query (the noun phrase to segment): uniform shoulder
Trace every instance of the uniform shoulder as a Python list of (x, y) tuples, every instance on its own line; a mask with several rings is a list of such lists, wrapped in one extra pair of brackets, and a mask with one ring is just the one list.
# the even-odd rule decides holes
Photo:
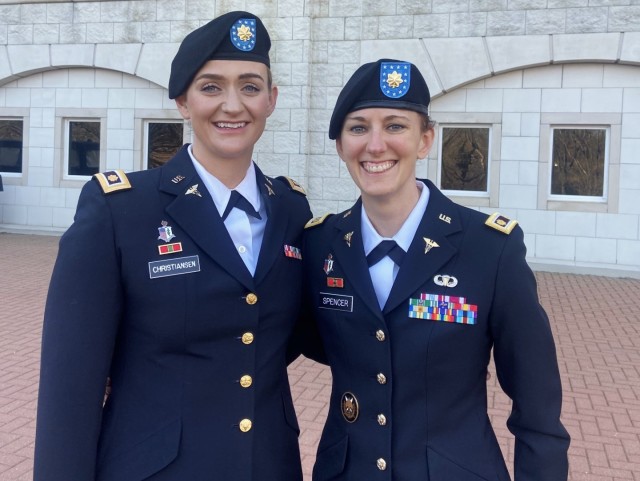
[(108, 171), (100, 173), (94, 174), (93, 178), (98, 182), (102, 190), (103, 194), (110, 194), (118, 191), (131, 189), (132, 187), (130, 180), (123, 170), (119, 169)]
[(509, 235), (518, 224), (518, 220), (511, 219), (503, 215), (498, 212), (494, 212), (485, 221), (485, 225), (498, 231), (504, 234)]
[(306, 224), (304, 228), (308, 229), (322, 225), (326, 219), (332, 216), (334, 214), (328, 213), (324, 214), (324, 215), (312, 218)]
[(298, 183), (294, 180), (288, 177), (284, 176), (278, 176), (280, 177), (276, 177), (276, 179), (288, 186), (290, 190), (306, 196), (306, 193), (303, 187)]

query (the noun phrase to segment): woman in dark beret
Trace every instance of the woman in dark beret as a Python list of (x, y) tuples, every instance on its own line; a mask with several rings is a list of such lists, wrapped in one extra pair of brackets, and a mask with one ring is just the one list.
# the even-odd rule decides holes
[[(270, 38), (260, 19), (247, 12), (230, 12), (187, 35), (173, 61), (168, 93), (193, 128), (193, 141), (160, 168), (126, 174), (118, 169), (98, 175), (83, 188), (74, 223), (62, 238), (48, 296), (44, 323), (34, 471), (35, 481), (302, 481), (297, 426), (287, 375), (286, 345), (299, 309), (302, 277), (301, 242), (303, 227), (311, 215), (304, 192), (293, 180), (266, 177), (252, 160), (253, 150), (277, 101), (277, 88), (272, 84), (269, 58)], [(106, 379), (110, 378), (110, 393), (104, 402)]]
[(304, 263), (308, 284), (307, 295), (333, 376), (329, 414), (317, 452), (313, 481), (381, 480), (398, 481), (506, 481), (511, 479), (487, 413), (487, 371), (492, 350), (501, 387), (514, 403), (507, 425), (515, 437), (515, 479), (519, 481), (566, 481), (569, 437), (560, 420), (561, 386), (554, 344), (547, 316), (538, 301), (535, 279), (525, 260), (523, 233), (517, 222), (497, 213), (490, 216), (452, 202), (429, 180), (416, 179), (416, 161), (426, 157), (434, 142), (434, 126), (428, 115), (429, 90), (419, 70), (412, 63), (384, 59), (359, 67), (340, 93), (330, 122), (329, 137), (336, 140), (337, 151), (362, 194), (354, 206), (343, 213), (312, 219), (305, 230)]

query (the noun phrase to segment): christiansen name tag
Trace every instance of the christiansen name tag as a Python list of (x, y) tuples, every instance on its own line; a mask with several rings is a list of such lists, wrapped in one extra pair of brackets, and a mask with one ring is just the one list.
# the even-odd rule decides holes
[(199, 257), (197, 256), (190, 256), (149, 262), (149, 274), (151, 279), (184, 274), (192, 273), (200, 271)]

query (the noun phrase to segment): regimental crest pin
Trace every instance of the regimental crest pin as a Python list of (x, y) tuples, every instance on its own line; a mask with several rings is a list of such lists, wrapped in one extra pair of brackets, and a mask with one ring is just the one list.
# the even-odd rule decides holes
[(380, 88), (384, 95), (390, 98), (401, 98), (409, 91), (410, 85), (410, 79), (411, 65), (406, 62), (382, 62), (380, 69)]
[(358, 419), (359, 413), (359, 406), (358, 401), (356, 397), (353, 393), (349, 392), (345, 392), (341, 399), (341, 409), (343, 417), (348, 423), (353, 423)]
[(334, 262), (332, 254), (329, 254), (327, 258), (326, 260), (325, 258), (323, 270), (325, 273), (327, 275), (333, 271), (333, 268)]
[(256, 44), (257, 33), (256, 30), (256, 19), (240, 19), (230, 28), (230, 38), (233, 45), (238, 49), (242, 51), (249, 51), (253, 50)]
[(158, 240), (162, 240), (165, 242), (170, 242), (173, 238), (177, 237), (172, 233), (172, 227), (168, 225), (168, 222), (163, 220), (161, 223), (161, 227), (158, 228), (159, 235)]

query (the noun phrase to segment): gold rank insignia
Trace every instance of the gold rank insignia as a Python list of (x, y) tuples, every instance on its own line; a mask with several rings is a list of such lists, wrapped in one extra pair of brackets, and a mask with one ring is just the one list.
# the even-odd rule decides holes
[(306, 193), (303, 187), (291, 178), (285, 176), (284, 178), (287, 180), (292, 190), (296, 191), (306, 196)]
[(328, 213), (322, 216), (311, 218), (306, 224), (304, 228), (306, 229), (320, 225), (324, 222), (327, 217), (331, 215), (332, 214)]
[(508, 218), (496, 212), (490, 215), (488, 219), (485, 222), (486, 225), (499, 231), (505, 234), (510, 234), (519, 222)]
[(132, 187), (126, 175), (123, 170), (119, 169), (96, 174), (94, 176), (99, 183), (104, 193), (107, 194), (121, 190), (131, 189)]

